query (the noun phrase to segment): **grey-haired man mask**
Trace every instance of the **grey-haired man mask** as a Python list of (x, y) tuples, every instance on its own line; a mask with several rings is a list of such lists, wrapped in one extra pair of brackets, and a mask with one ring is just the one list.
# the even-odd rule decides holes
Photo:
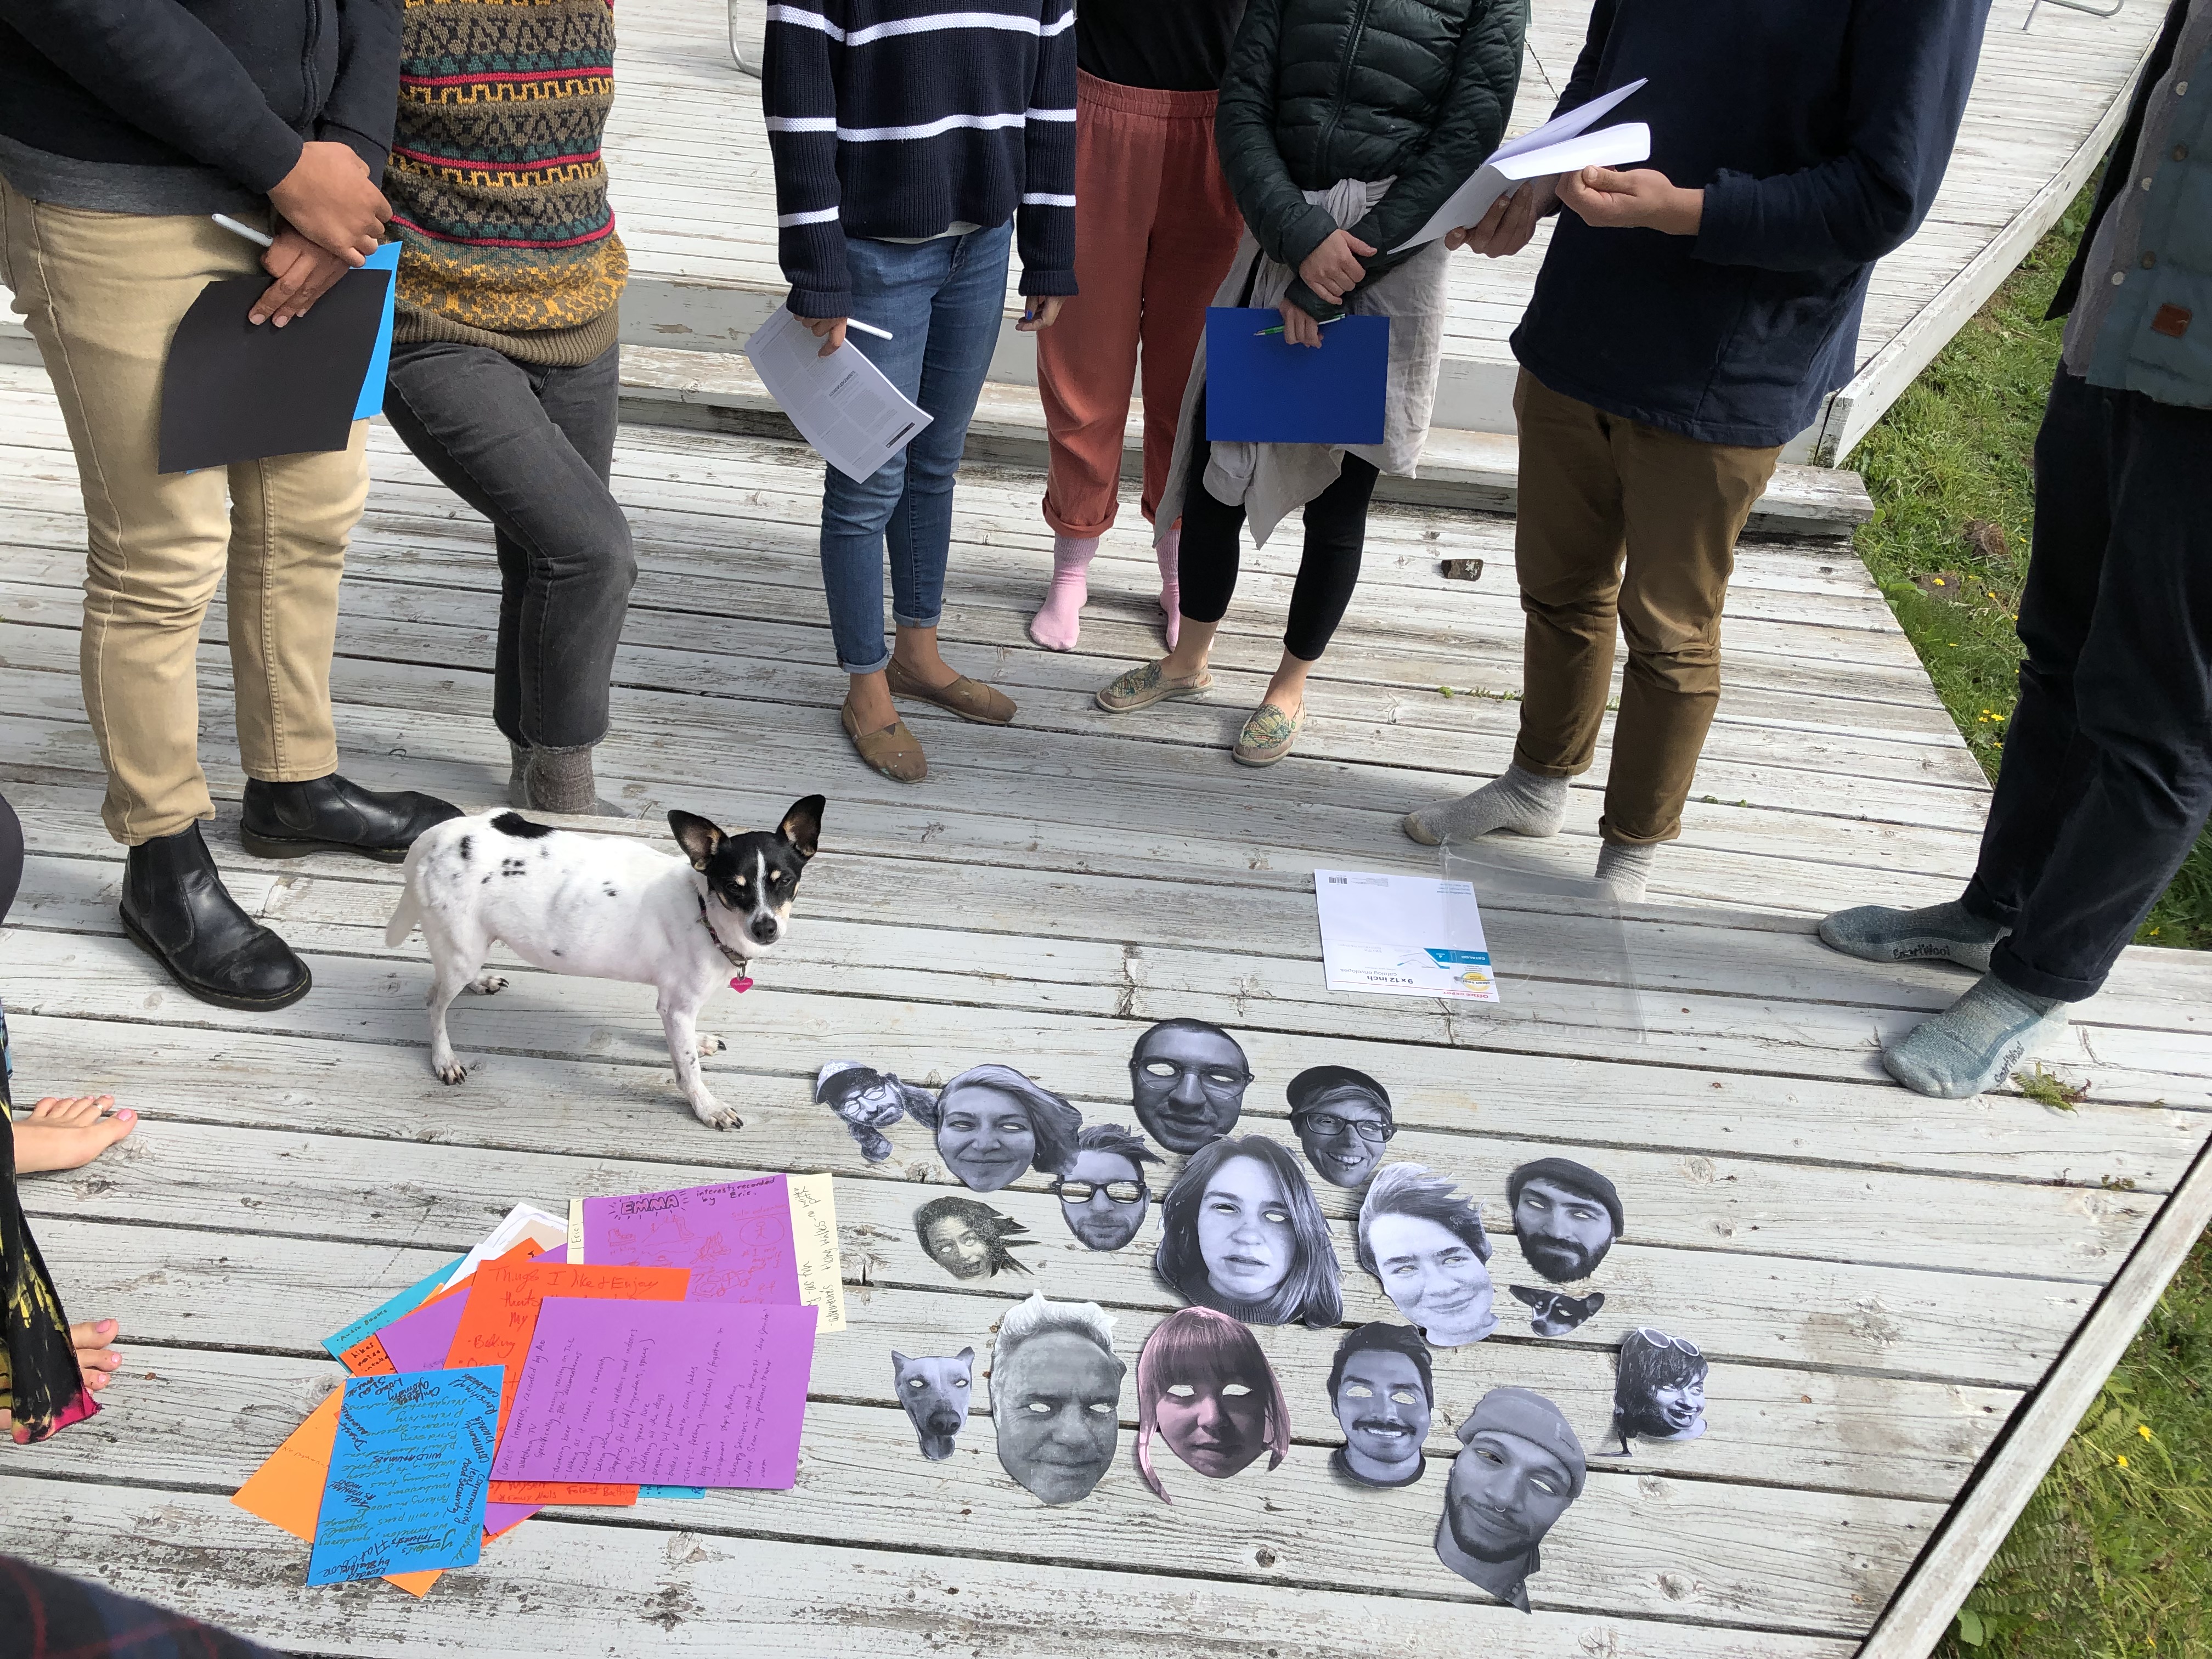
[(1133, 1107), (1141, 1125), (1154, 1139), (1176, 1152), (1187, 1155), (1231, 1133), (1240, 1118), (1243, 1097), (1253, 1077), (1242, 1048), (1221, 1029), (1203, 1022), (1179, 1018), (1163, 1021), (1149, 1029), (1133, 1047), (1130, 1064)]
[(1111, 1320), (1095, 1304), (1053, 1304), (1038, 1293), (1008, 1311), (1000, 1322), (990, 1376), (991, 1412), (1000, 1463), (1011, 1477), (1048, 1505), (1078, 1502), (1091, 1492), (1113, 1463), (1119, 1427), (1118, 1400), (1127, 1366), (1111, 1350)]
[(1583, 1489), (1587, 1465), (1583, 1448), (1556, 1405), (1528, 1389), (1508, 1387), (1490, 1390), (1456, 1431), (1462, 1447), (1454, 1461), (1434, 1545), (1441, 1563), (1504, 1603), (1530, 1612), (1525, 1581), (1540, 1569), (1540, 1541)]

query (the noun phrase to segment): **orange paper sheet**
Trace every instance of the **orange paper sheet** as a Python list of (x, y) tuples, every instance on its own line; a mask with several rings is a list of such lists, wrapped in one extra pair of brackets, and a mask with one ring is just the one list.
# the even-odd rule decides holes
[[(473, 1279), (475, 1288), (447, 1354), (448, 1367), (503, 1366), (499, 1425), (503, 1432), (544, 1298), (548, 1297), (682, 1301), (688, 1287), (688, 1269), (528, 1262), (504, 1259), (482, 1266)], [(495, 1503), (628, 1505), (638, 1501), (637, 1486), (585, 1483), (496, 1481), (490, 1482), (489, 1500)]]
[[(335, 1389), (233, 1497), (232, 1503), (295, 1537), (312, 1543), (334, 1448), (343, 1390)], [(387, 1576), (387, 1581), (419, 1599), (441, 1575), (437, 1569)]]

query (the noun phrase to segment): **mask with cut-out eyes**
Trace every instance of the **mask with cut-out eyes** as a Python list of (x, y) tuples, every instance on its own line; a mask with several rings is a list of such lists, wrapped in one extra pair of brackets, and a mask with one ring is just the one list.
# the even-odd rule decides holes
[(1405, 1354), (1387, 1350), (1365, 1350), (1346, 1358), (1333, 1407), (1347, 1441), (1343, 1467), (1356, 1478), (1375, 1484), (1401, 1484), (1419, 1464), (1432, 1419), (1432, 1408), (1417, 1365)]
[(1208, 1379), (1195, 1377), (1169, 1382), (1157, 1407), (1158, 1431), (1178, 1458), (1197, 1473), (1212, 1479), (1228, 1479), (1250, 1465), (1267, 1447), (1269, 1386), (1267, 1379)]

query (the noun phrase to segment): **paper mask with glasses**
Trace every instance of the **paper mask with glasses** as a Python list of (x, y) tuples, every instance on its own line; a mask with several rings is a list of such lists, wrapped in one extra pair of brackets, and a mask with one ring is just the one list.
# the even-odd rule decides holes
[(1279, 1466), (1290, 1447), (1287, 1402), (1259, 1344), (1247, 1327), (1209, 1308), (1190, 1308), (1175, 1313), (1158, 1326), (1140, 1352), (1137, 1370), (1139, 1427), (1134, 1455), (1139, 1473), (1155, 1495), (1171, 1503), (1152, 1461), (1152, 1443), (1156, 1434), (1194, 1471), (1209, 1479), (1229, 1479), (1249, 1467), (1264, 1451), (1271, 1454), (1269, 1469)]
[(1631, 1437), (1658, 1442), (1684, 1442), (1698, 1438), (1705, 1431), (1705, 1391), (1711, 1364), (1694, 1344), (1647, 1326), (1631, 1331), (1620, 1349), (1611, 1431), (1620, 1442), (1620, 1450), (1608, 1455), (1628, 1456)]
[(1121, 1125), (1098, 1124), (1085, 1127), (1078, 1137), (1074, 1161), (1054, 1185), (1065, 1222), (1078, 1241), (1091, 1250), (1111, 1251), (1125, 1247), (1138, 1235), (1151, 1209), (1151, 1193), (1142, 1166), (1160, 1162), (1141, 1138)]
[(1323, 1179), (1341, 1188), (1358, 1188), (1370, 1179), (1396, 1127), (1389, 1096), (1382, 1085), (1367, 1074), (1346, 1066), (1327, 1065), (1304, 1070), (1285, 1088), (1292, 1128), (1298, 1136), (1308, 1162)]
[(1240, 1117), (1243, 1097), (1253, 1077), (1241, 1047), (1222, 1028), (1194, 1019), (1173, 1018), (1154, 1024), (1135, 1043), (1130, 1062), (1133, 1107), (1141, 1126), (1156, 1141), (1177, 1153), (1188, 1155), (1233, 1131)]

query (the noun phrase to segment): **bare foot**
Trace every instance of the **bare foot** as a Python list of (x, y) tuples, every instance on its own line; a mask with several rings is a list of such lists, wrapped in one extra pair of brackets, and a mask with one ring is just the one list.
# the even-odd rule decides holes
[[(73, 1324), (69, 1331), (86, 1388), (95, 1394), (107, 1388), (122, 1361), (120, 1352), (106, 1345), (118, 1334), (118, 1324), (113, 1318)], [(12, 1431), (12, 1413), (0, 1407), (0, 1434)]]
[(108, 1147), (129, 1135), (136, 1127), (137, 1114), (129, 1108), (113, 1111), (112, 1096), (92, 1097), (47, 1097), (34, 1103), (28, 1117), (13, 1123), (17, 1170), (25, 1174), (70, 1170), (86, 1165)]

